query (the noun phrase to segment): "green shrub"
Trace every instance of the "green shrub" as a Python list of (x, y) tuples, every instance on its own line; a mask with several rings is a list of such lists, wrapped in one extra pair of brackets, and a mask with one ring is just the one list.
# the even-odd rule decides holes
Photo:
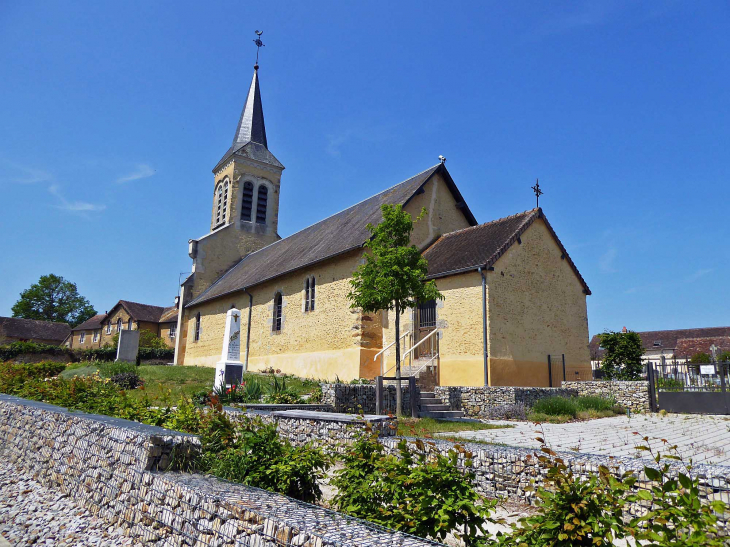
[(570, 398), (554, 396), (545, 398), (539, 400), (533, 405), (532, 410), (534, 413), (543, 414), (550, 416), (565, 416), (576, 417), (578, 410), (578, 406), (575, 400)]
[(272, 382), (270, 388), (270, 392), (264, 398), (264, 402), (271, 404), (300, 404), (302, 401), (298, 394), (286, 387), (286, 378), (282, 377), (280, 380), (276, 375), (271, 374)]
[[(345, 455), (343, 469), (337, 472), (331, 483), (339, 490), (333, 501), (339, 511), (391, 528), (411, 534), (443, 540), (450, 534), (464, 541), (465, 545), (479, 545), (483, 540), (484, 526), (498, 500), (484, 500), (473, 487), (474, 474), (468, 469), (471, 465), (471, 455), (458, 445), (447, 455), (425, 456), (425, 445), (417, 440), (418, 455), (412, 453), (404, 439), (398, 445), (399, 457), (385, 454), (384, 448), (375, 437), (365, 436), (357, 441)], [(459, 452), (465, 456), (466, 472), (458, 467)]]
[(514, 547), (573, 547), (577, 546), (598, 547), (613, 545), (613, 539), (622, 539), (632, 534), (633, 529), (624, 524), (624, 509), (631, 499), (630, 490), (637, 480), (630, 472), (616, 478), (606, 466), (600, 466), (597, 474), (592, 474), (585, 478), (575, 475), (553, 451), (543, 445), (542, 454), (538, 456), (539, 465), (547, 470), (544, 487), (539, 488), (537, 494), (540, 501), (537, 514), (519, 519), (518, 523), (513, 523), (511, 533), (497, 535), (499, 545)]
[(99, 375), (104, 378), (110, 378), (116, 375), (127, 373), (137, 373), (137, 368), (135, 364), (121, 361), (118, 362), (104, 363), (98, 363)]
[(111, 376), (110, 380), (122, 389), (126, 390), (135, 389), (142, 386), (144, 382), (135, 372), (124, 372)]
[(45, 344), (41, 344), (30, 342), (13, 342), (12, 344), (0, 346), (0, 362), (10, 360), (22, 354), (38, 354), (61, 355), (67, 355), (70, 361), (72, 354), (70, 350), (63, 346), (57, 346)]
[(602, 411), (612, 411), (616, 406), (615, 399), (609, 399), (598, 396), (584, 396), (575, 398), (575, 401), (578, 411), (583, 411), (594, 410), (599, 412)]

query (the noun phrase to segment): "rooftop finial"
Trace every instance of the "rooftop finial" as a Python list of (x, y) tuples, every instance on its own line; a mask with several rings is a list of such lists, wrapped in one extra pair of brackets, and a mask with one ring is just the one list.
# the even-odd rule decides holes
[(441, 164), (445, 164), (446, 160), (446, 159), (443, 155), (439, 155), (439, 160)]
[(531, 187), (534, 192), (536, 196), (536, 208), (539, 208), (539, 197), (544, 193), (540, 188), (538, 179), (536, 179), (536, 185), (535, 185)]
[(261, 37), (262, 33), (263, 35), (263, 31), (256, 30), (255, 33), (258, 37), (252, 41), (257, 45), (257, 51), (256, 62), (254, 66), (255, 70), (258, 70), (259, 67), (258, 62), (259, 53), (260, 47), (264, 47), (266, 45), (262, 42)]

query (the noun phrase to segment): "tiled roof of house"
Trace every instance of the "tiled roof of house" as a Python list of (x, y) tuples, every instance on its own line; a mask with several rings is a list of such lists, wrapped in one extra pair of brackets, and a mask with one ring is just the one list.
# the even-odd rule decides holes
[(167, 307), (157, 306), (133, 302), (124, 300), (120, 300), (112, 309), (112, 311), (119, 306), (123, 306), (135, 321), (139, 321), (159, 323), (160, 322), (171, 322), (177, 320), (177, 310), (175, 306)]
[(433, 279), (476, 269), (480, 267), (485, 269), (491, 267), (520, 237), (535, 220), (541, 218), (559, 246), (563, 255), (575, 273), (587, 294), (591, 294), (588, 286), (539, 207), (528, 211), (472, 227), (445, 234), (422, 254), (428, 262), (428, 278)]
[(73, 331), (98, 329), (101, 328), (102, 323), (106, 318), (108, 314), (99, 314), (92, 317), (86, 321), (80, 324), (72, 329)]
[[(644, 350), (666, 350), (673, 353), (678, 347), (679, 340), (689, 340), (722, 337), (726, 337), (730, 336), (730, 327), (708, 327), (702, 328), (650, 331), (638, 332), (643, 344)], [(599, 336), (595, 335), (590, 342), (590, 347), (591, 355), (601, 356), (603, 351), (599, 349), (600, 343)], [(682, 343), (687, 346), (689, 342)], [(708, 347), (713, 344), (709, 343)]]
[(296, 270), (361, 247), (371, 235), (366, 226), (370, 223), (376, 224), (382, 220), (381, 205), (386, 204), (405, 204), (437, 173), (442, 175), (460, 208), (471, 224), (477, 224), (444, 165), (438, 164), (393, 187), (367, 199), (347, 209), (248, 255), (226, 273), (201, 294), (189, 303), (188, 307), (253, 286)]
[(16, 338), (31, 340), (41, 340), (58, 341), (59, 345), (69, 335), (71, 328), (69, 324), (65, 323), (6, 317), (0, 317), (0, 335)]
[(730, 336), (719, 336), (715, 337), (689, 338), (679, 339), (674, 353), (679, 356), (690, 357), (698, 353), (704, 353), (710, 356), (712, 352), (711, 348), (713, 345), (718, 348), (718, 352), (730, 351)]

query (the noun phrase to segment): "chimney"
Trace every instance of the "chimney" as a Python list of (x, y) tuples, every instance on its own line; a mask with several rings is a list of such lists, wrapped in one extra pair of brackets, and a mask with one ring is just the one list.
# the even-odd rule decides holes
[(174, 304), (175, 308), (179, 309), (179, 303), (180, 297), (178, 296), (176, 296), (174, 300)]
[(622, 333), (627, 333), (627, 328), (624, 326), (622, 329)]

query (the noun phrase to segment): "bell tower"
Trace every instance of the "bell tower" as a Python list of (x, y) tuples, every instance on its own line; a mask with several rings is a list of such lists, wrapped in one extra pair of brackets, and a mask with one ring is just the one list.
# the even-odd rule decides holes
[[(194, 298), (245, 256), (280, 239), (278, 228), (279, 199), (281, 175), (284, 167), (269, 150), (263, 113), (257, 61), (231, 146), (213, 169), (212, 206), (210, 232), (197, 240), (190, 240), (189, 254), (193, 261), (193, 276), (190, 296)], [(257, 46), (263, 45), (258, 37)]]

